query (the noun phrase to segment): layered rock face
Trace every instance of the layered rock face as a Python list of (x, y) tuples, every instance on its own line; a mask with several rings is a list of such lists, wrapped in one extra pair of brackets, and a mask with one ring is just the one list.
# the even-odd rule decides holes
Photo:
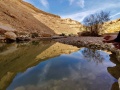
[(103, 32), (102, 30), (103, 35), (105, 33), (118, 33), (120, 30), (120, 19), (116, 19), (118, 20), (108, 21), (110, 22), (105, 22), (103, 26)]
[(54, 17), (40, 13), (36, 14), (34, 14), (34, 17), (43, 23), (50, 28), (57, 34), (62, 34), (63, 33), (67, 35), (70, 34), (78, 34), (76, 33), (80, 32), (80, 27), (82, 26), (79, 22), (69, 19), (62, 19), (59, 17)]
[(0, 23), (1, 21), (2, 25), (6, 25), (7, 24), (16, 30), (16, 31), (21, 32), (36, 32), (40, 34), (44, 33), (55, 34), (53, 30), (52, 30), (41, 22), (36, 19), (32, 14), (34, 13), (38, 13), (36, 11), (24, 4), (24, 2), (20, 0), (1, 0), (0, 3)]
[(1, 0), (0, 3), (0, 23), (1, 27), (0, 28), (3, 27), (8, 27), (8, 25), (11, 29), (12, 28), (18, 32), (33, 33), (35, 32), (39, 34), (48, 34), (52, 35), (64, 33), (67, 34), (77, 34), (78, 31), (79, 33), (79, 27), (82, 25), (78, 22), (74, 21), (70, 19), (61, 19), (60, 16), (55, 15), (48, 13), (47, 13), (36, 8), (30, 4), (21, 0)]
[[(46, 34), (50, 36), (50, 35), (63, 34), (63, 33), (67, 35), (72, 34), (78, 34), (76, 33), (84, 31), (83, 26), (82, 24), (78, 22), (68, 18), (69, 19), (61, 19), (61, 17), (57, 15), (51, 14), (43, 11), (36, 8), (32, 5), (28, 3), (23, 1), (24, 0), (1, 0), (0, 3), (0, 34), (2, 33), (6, 33), (3, 31), (17, 31), (18, 33), (22, 33), (20, 32), (27, 34), (33, 33), (37, 33), (42, 36), (42, 35), (46, 35)], [(101, 34), (108, 33), (114, 33), (118, 31), (119, 31), (120, 25), (120, 19), (117, 20), (104, 23)]]

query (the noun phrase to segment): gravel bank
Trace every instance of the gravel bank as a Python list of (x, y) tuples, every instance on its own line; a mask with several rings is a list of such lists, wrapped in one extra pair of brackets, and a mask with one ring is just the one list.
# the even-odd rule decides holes
[(103, 37), (66, 37), (68, 38), (55, 39), (55, 41), (60, 42), (66, 44), (73, 45), (79, 47), (86, 47), (94, 49), (103, 50), (107, 50), (113, 52), (111, 53), (115, 53), (119, 60), (120, 58), (120, 50), (114, 47), (115, 46), (111, 43), (104, 43), (103, 41)]
[(77, 42), (81, 41), (82, 42), (86, 42), (99, 43), (99, 44), (103, 43), (102, 40), (103, 42), (103, 37), (66, 37), (68, 38), (64, 38), (56, 39), (56, 41), (63, 42), (67, 42), (69, 44), (71, 42)]

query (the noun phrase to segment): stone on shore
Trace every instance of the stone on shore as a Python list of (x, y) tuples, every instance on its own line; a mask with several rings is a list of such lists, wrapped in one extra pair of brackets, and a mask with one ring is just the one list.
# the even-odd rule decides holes
[(7, 39), (16, 40), (17, 36), (14, 32), (6, 32), (5, 35), (6, 40)]

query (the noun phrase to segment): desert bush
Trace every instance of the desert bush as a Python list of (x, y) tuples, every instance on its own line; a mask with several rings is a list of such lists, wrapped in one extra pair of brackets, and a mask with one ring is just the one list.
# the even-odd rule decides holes
[(76, 36), (72, 33), (67, 36)]
[(38, 33), (31, 33), (31, 37), (34, 38), (38, 37), (39, 36)]
[(84, 31), (80, 33), (79, 32), (79, 36), (91, 36), (91, 32), (89, 31)]
[[(110, 12), (106, 12), (102, 11), (101, 12), (89, 15), (90, 16), (85, 17), (84, 21), (83, 19), (84, 27), (86, 30), (87, 31), (89, 30), (90, 33), (88, 33), (92, 35), (90, 36), (99, 36), (99, 33), (103, 25), (103, 23), (110, 20)], [(88, 32), (86, 32), (86, 33), (87, 33)]]
[(58, 36), (66, 36), (65, 33), (63, 33)]

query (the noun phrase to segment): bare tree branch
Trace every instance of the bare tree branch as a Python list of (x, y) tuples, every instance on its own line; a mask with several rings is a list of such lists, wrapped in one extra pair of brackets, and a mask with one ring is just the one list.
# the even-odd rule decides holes
[(99, 35), (99, 31), (101, 27), (102, 28), (103, 23), (110, 20), (110, 12), (101, 11), (101, 12), (93, 14), (90, 15), (86, 17), (83, 21), (84, 25), (87, 29), (88, 30), (89, 28), (89, 32), (90, 31), (92, 36), (98, 36)]

